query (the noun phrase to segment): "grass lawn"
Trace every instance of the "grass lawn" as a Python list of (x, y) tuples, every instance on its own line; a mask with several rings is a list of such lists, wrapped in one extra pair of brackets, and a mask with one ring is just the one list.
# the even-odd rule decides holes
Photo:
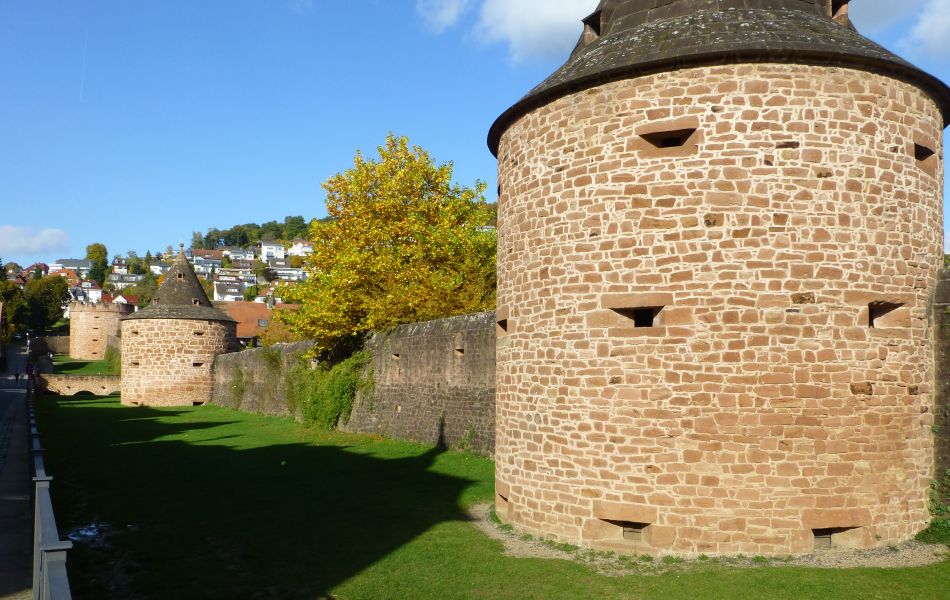
[(73, 359), (65, 355), (54, 355), (53, 360), (54, 374), (71, 375), (114, 375), (116, 374), (109, 362), (105, 360), (93, 361)]
[(78, 544), (68, 557), (75, 598), (224, 598), (455, 599), (655, 598), (664, 600), (726, 598), (947, 599), (950, 562), (922, 568), (827, 570), (771, 566), (749, 569), (731, 568), (717, 562), (658, 575), (604, 576), (584, 565), (565, 560), (515, 558), (504, 555), (501, 546), (466, 521), (465, 507), (490, 501), (493, 491), (493, 462), (483, 458), (370, 437), (311, 430), (289, 420), (246, 415), (215, 407), (161, 409), (121, 407), (117, 398), (45, 396), (37, 402), (59, 524), (64, 531), (95, 522), (110, 525), (103, 545)]

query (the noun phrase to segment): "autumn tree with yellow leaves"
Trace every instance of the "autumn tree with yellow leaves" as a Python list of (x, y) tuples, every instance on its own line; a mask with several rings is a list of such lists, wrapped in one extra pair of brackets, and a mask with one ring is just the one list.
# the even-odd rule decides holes
[(309, 232), (315, 249), (304, 261), (309, 277), (305, 282), (280, 290), (285, 302), (301, 304), (299, 310), (278, 312), (277, 319), (285, 323), (296, 338), (315, 340), (317, 352), (330, 350), (341, 341), (375, 330), (385, 330), (396, 325), (495, 309), (495, 231), (487, 226), (494, 217), (494, 207), (483, 199), (485, 185), (477, 181), (472, 189), (452, 182), (452, 163), (436, 165), (425, 150), (410, 145), (406, 138), (389, 135), (376, 160), (356, 154), (353, 167), (322, 184), (327, 194), (328, 219), (312, 222)]

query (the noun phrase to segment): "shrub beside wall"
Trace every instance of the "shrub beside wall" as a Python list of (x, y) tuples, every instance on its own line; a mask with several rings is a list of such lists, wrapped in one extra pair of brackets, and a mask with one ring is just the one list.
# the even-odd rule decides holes
[(213, 393), (211, 403), (250, 413), (302, 418), (298, 407), (288, 402), (288, 382), (287, 375), (301, 360), (312, 344), (308, 342), (280, 344), (269, 347), (251, 349), (236, 353), (220, 355), (215, 359)]

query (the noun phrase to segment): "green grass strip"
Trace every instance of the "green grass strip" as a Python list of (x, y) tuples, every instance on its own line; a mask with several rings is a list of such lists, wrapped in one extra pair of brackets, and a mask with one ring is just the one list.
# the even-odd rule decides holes
[(66, 530), (95, 522), (110, 525), (98, 546), (80, 542), (69, 556), (70, 577), (76, 598), (216, 598), (463, 599), (716, 599), (817, 598), (824, 599), (946, 599), (950, 570), (948, 562), (921, 568), (828, 570), (766, 566), (740, 570), (712, 560), (657, 575), (604, 576), (585, 565), (565, 560), (517, 558), (505, 555), (501, 544), (485, 536), (467, 520), (465, 508), (492, 499), (494, 470), (492, 461), (460, 452), (442, 452), (414, 444), (307, 428), (290, 420), (243, 414), (215, 407), (161, 409), (120, 407), (117, 398), (46, 396), (37, 402), (59, 524)]

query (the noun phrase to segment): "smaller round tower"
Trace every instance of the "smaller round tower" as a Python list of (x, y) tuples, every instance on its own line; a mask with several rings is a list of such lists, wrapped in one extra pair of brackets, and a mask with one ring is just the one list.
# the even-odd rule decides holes
[(69, 354), (72, 358), (82, 360), (101, 360), (105, 357), (105, 353), (108, 337), (118, 335), (120, 330), (120, 320), (125, 316), (131, 313), (133, 309), (132, 305), (107, 303), (99, 304), (72, 302), (70, 306), (70, 325)]
[(236, 321), (212, 305), (182, 250), (178, 255), (150, 306), (122, 319), (122, 367), (121, 400), (123, 404), (143, 406), (187, 406), (203, 404), (211, 399), (213, 384), (213, 363), (216, 356), (233, 350), (236, 342)]

